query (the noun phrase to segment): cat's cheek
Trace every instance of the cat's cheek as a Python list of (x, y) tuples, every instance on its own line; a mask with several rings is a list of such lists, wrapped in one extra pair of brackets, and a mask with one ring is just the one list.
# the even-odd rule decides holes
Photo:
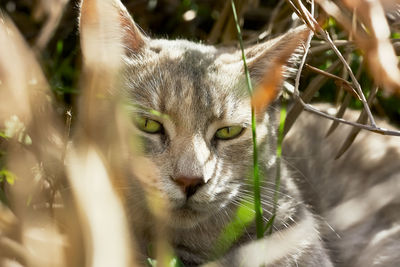
[(245, 159), (247, 159), (252, 153), (252, 143), (251, 138), (247, 138), (239, 141), (237, 141), (219, 145), (217, 153), (218, 153), (218, 156), (226, 162), (233, 163), (231, 164), (243, 163)]
[(145, 135), (138, 135), (137, 141), (139, 144), (140, 152), (141, 152), (147, 155), (151, 155), (155, 156), (164, 153), (167, 148), (168, 144), (168, 140), (165, 139), (165, 137), (158, 135), (154, 134), (153, 136)]

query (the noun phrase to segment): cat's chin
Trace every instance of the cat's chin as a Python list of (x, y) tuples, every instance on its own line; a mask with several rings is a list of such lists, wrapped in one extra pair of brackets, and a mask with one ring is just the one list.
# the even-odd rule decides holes
[(171, 209), (171, 213), (169, 217), (168, 224), (173, 228), (192, 228), (199, 224), (208, 218), (211, 214), (211, 213), (203, 211), (198, 211), (186, 206), (182, 207)]
[(187, 229), (195, 227), (202, 223), (217, 213), (222, 209), (229, 205), (229, 199), (223, 198), (218, 200), (210, 201), (205, 201), (199, 197), (195, 197), (188, 200), (182, 198), (180, 199), (170, 199), (170, 215), (167, 223), (169, 227), (174, 228)]

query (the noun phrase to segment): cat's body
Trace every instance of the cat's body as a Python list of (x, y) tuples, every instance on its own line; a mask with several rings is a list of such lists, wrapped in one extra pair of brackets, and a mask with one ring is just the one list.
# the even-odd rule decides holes
[[(223, 255), (216, 255), (219, 236), (234, 217), (237, 207), (244, 201), (250, 201), (253, 193), (251, 182), (252, 156), (251, 111), (240, 52), (234, 49), (220, 49), (187, 41), (154, 40), (143, 36), (134, 24), (126, 10), (118, 0), (109, 9), (116, 9), (120, 17), (120, 25), (113, 25), (112, 29), (120, 30), (123, 37), (123, 46), (128, 49), (122, 57), (124, 64), (122, 94), (131, 107), (132, 132), (140, 138), (144, 171), (138, 171), (134, 177), (127, 177), (131, 185), (123, 192), (136, 242), (144, 255), (153, 241), (160, 223), (150, 211), (147, 192), (158, 192), (169, 205), (168, 214), (161, 223), (176, 254), (187, 266), (206, 264), (215, 266), (332, 266), (332, 262), (345, 266), (369, 264), (380, 255), (395, 267), (400, 260), (386, 252), (396, 250), (396, 240), (385, 239), (380, 243), (371, 241), (379, 231), (395, 226), (397, 211), (392, 218), (372, 214), (364, 219), (390, 220), (385, 226), (377, 227), (373, 220), (354, 228), (343, 227), (349, 215), (341, 213), (340, 205), (382, 181), (398, 185), (398, 171), (393, 157), (390, 162), (391, 169), (386, 171), (386, 166), (380, 166), (378, 156), (386, 157), (384, 153), (370, 152), (371, 159), (362, 149), (366, 146), (357, 143), (339, 161), (334, 161), (334, 149), (343, 133), (342, 128), (336, 130), (337, 137), (324, 138), (327, 121), (310, 115), (302, 116), (291, 131), (285, 142), (285, 159), (281, 163), (281, 182), (276, 214), (272, 234), (257, 240), (254, 221)], [(276, 163), (277, 106), (273, 103), (265, 112), (257, 113), (257, 140), (259, 151), (259, 163), (262, 182), (261, 190), (264, 224), (272, 216), (274, 207)], [(290, 61), (295, 51), (308, 36), (306, 28), (298, 28), (278, 39), (246, 49), (250, 73), (255, 86), (263, 80), (266, 70), (276, 67), (277, 63)], [(93, 20), (93, 2), (84, 1), (82, 6), (81, 33), (85, 30), (85, 16)], [(335, 219), (340, 219), (337, 224), (339, 236), (325, 225), (336, 223)], [(376, 136), (368, 133), (368, 138), (361, 141), (373, 146)], [(393, 145), (390, 150), (398, 160), (398, 145)], [(368, 183), (364, 181), (366, 174), (371, 174)], [(351, 242), (356, 242), (360, 249), (354, 249)], [(368, 258), (370, 250), (372, 255), (377, 255), (374, 259)]]
[[(396, 252), (400, 247), (400, 174), (400, 139), (396, 137), (384, 136), (365, 131), (361, 131), (359, 135), (348, 151), (341, 157), (335, 160), (336, 155), (346, 136), (353, 128), (349, 126), (340, 125), (331, 136), (325, 137), (331, 122), (311, 114), (303, 114), (296, 123), (285, 141), (284, 152), (287, 163), (297, 175), (296, 181), (300, 188), (304, 199), (315, 213), (321, 216), (326, 225), (323, 235), (335, 266), (398, 266), (400, 262), (400, 255)], [(347, 119), (355, 121), (358, 113), (354, 111), (347, 111)], [(389, 128), (394, 127), (379, 120), (379, 125)], [(318, 108), (328, 111), (331, 106), (325, 105)]]

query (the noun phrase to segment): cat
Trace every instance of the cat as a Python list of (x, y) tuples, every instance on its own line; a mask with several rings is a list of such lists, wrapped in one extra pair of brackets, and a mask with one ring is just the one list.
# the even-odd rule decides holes
[[(309, 205), (315, 213), (320, 215), (328, 226), (322, 234), (336, 266), (399, 266), (400, 260), (399, 254), (395, 252), (400, 248), (400, 215), (399, 211), (400, 187), (400, 167), (398, 163), (400, 156), (400, 139), (396, 137), (384, 136), (365, 131), (361, 131), (359, 135), (348, 151), (341, 157), (335, 160), (334, 156), (338, 153), (339, 146), (343, 143), (343, 139), (353, 128), (342, 124), (331, 136), (325, 137), (330, 125), (329, 121), (318, 118), (310, 114), (303, 114), (296, 123), (285, 141), (283, 150), (287, 162), (298, 175), (297, 184), (301, 190), (303, 198)], [(347, 112), (346, 119), (354, 121), (358, 118), (356, 112)], [(389, 128), (394, 127), (380, 120), (379, 126)], [(318, 108), (328, 111), (332, 107), (323, 105)]]
[[(364, 133), (341, 159), (334, 161), (332, 154), (347, 127), (341, 126), (332, 137), (325, 138), (327, 121), (308, 114), (301, 115), (284, 142), (284, 160), (280, 162), (281, 181), (272, 233), (257, 240), (255, 222), (249, 225), (243, 234), (235, 237), (233, 243), (223, 255), (214, 255), (222, 232), (234, 218), (239, 203), (251, 202), (252, 186), (249, 180), (252, 163), (251, 102), (246, 89), (245, 75), (240, 50), (235, 48), (220, 48), (184, 40), (153, 39), (143, 34), (120, 1), (103, 1), (84, 0), (81, 4), (80, 30), (83, 40), (86, 30), (96, 24), (95, 9), (104, 10), (118, 15), (117, 25), (108, 25), (113, 32), (103, 31), (102, 41), (121, 38), (124, 51), (120, 58), (124, 63), (120, 93), (130, 109), (132, 135), (136, 135), (143, 154), (139, 157), (151, 167), (152, 175), (138, 173), (133, 177), (126, 177), (129, 186), (123, 192), (126, 208), (130, 218), (133, 235), (143, 261), (149, 256), (145, 253), (156, 237), (157, 215), (150, 212), (149, 192), (159, 192), (168, 204), (168, 215), (162, 223), (168, 233), (166, 237), (180, 261), (187, 266), (398, 266), (400, 259), (396, 254), (398, 246), (395, 237), (399, 237), (397, 204), (398, 194), (389, 196), (378, 202), (384, 191), (399, 186), (399, 173), (395, 158), (399, 158), (399, 139)], [(275, 39), (245, 49), (251, 77), (255, 87), (261, 82), (267, 70), (276, 67), (273, 62), (286, 62), (281, 76), (287, 76), (296, 57), (309, 32), (305, 27), (299, 27)], [(261, 194), (263, 215), (265, 223), (271, 218), (274, 208), (276, 161), (277, 118), (278, 100), (263, 111), (256, 114), (260, 172), (262, 176)], [(374, 205), (369, 211), (357, 207), (370, 199)], [(375, 139), (391, 155), (370, 150), (378, 147)], [(83, 48), (83, 57), (89, 51)]]

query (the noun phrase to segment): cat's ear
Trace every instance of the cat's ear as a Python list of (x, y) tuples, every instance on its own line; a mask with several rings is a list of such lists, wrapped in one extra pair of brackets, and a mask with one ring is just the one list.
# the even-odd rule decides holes
[(138, 53), (142, 50), (146, 43), (147, 39), (138, 28), (127, 10), (120, 0), (81, 0), (79, 25), (83, 55), (85, 58), (93, 53), (93, 51), (98, 51), (98, 49), (93, 49), (93, 46), (104, 46), (106, 54), (108, 49), (116, 49), (120, 51), (120, 53), (128, 53), (133, 54)]
[(298, 60), (305, 50), (303, 45), (308, 37), (310, 32), (308, 28), (304, 26), (300, 26), (279, 37), (266, 42), (255, 45), (245, 50), (248, 61), (248, 67), (250, 75), (255, 85), (255, 91), (253, 95), (252, 102), (256, 110), (262, 110), (279, 95), (279, 90), (285, 78), (289, 77)]
[(306, 26), (301, 26), (287, 32), (287, 33), (274, 39), (253, 46), (245, 50), (248, 66), (250, 74), (254, 81), (259, 82), (264, 78), (265, 74), (269, 69), (278, 67), (280, 64), (283, 71), (283, 75), (289, 75), (286, 72), (291, 65), (295, 64), (297, 60), (304, 50), (303, 46), (310, 32)]

